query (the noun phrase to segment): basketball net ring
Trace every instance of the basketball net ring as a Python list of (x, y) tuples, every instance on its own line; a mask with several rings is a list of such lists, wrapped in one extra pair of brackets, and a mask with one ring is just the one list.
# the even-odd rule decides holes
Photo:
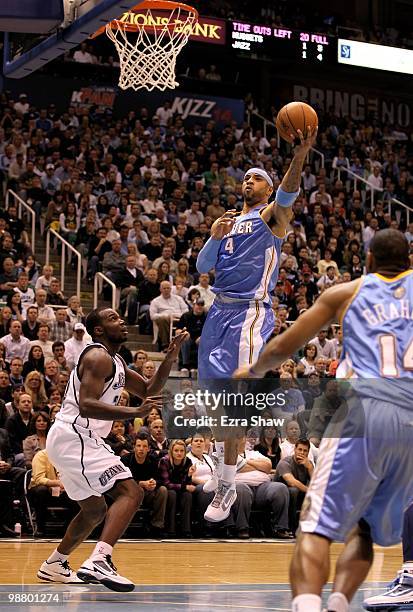
[(149, 91), (156, 89), (163, 91), (167, 89), (173, 89), (179, 85), (175, 78), (176, 61), (178, 55), (187, 42), (198, 19), (198, 13), (196, 9), (188, 5), (170, 0), (146, 0), (123, 14), (120, 18), (113, 20), (98, 30), (91, 38), (95, 38), (104, 32), (114, 44), (119, 55), (120, 69), (119, 87), (124, 90), (130, 88), (136, 91), (144, 87)]

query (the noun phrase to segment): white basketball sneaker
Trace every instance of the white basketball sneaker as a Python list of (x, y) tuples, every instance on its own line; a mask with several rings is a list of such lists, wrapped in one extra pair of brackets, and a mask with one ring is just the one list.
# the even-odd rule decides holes
[(226, 519), (230, 515), (231, 508), (237, 497), (235, 483), (231, 483), (220, 480), (218, 484), (216, 493), (213, 500), (209, 505), (204, 515), (205, 520), (212, 522), (220, 522)]
[(218, 487), (219, 480), (221, 473), (222, 475), (223, 459), (219, 462), (217, 455), (212, 455), (212, 460), (214, 464), (214, 470), (210, 478), (204, 483), (203, 487), (203, 491), (206, 493), (214, 492)]
[(61, 560), (49, 563), (46, 559), (42, 564), (37, 573), (37, 577), (45, 581), (70, 584), (78, 584), (86, 582), (81, 580), (71, 568), (68, 561), (61, 561)]
[(77, 575), (80, 580), (87, 582), (99, 583), (112, 590), (122, 592), (126, 592), (133, 591), (135, 587), (134, 583), (133, 583), (126, 578), (118, 574), (116, 568), (113, 563), (110, 555), (100, 557), (87, 559), (78, 570)]
[(405, 610), (412, 609), (409, 605), (413, 605), (413, 575), (409, 572), (401, 570), (398, 574), (397, 578), (389, 585), (384, 593), (368, 598), (363, 602), (363, 606), (366, 610), (371, 611)]

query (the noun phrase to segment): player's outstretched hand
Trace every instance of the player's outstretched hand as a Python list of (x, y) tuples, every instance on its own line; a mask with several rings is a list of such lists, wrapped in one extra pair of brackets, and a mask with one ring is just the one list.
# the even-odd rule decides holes
[(166, 356), (174, 360), (178, 357), (180, 348), (185, 341), (190, 338), (190, 334), (186, 331), (186, 327), (181, 330), (178, 330), (176, 336), (172, 340), (166, 350)]
[(145, 399), (139, 407), (136, 407), (136, 412), (135, 416), (143, 418), (147, 416), (153, 408), (157, 408), (160, 410), (162, 409), (164, 401), (163, 396), (159, 395), (160, 396), (152, 396)]
[(239, 368), (233, 373), (232, 378), (239, 379), (257, 378), (260, 375), (256, 375), (253, 371), (252, 373), (249, 366), (244, 366)]
[(211, 237), (216, 240), (220, 240), (230, 232), (236, 220), (235, 216), (237, 211), (234, 209), (225, 212), (222, 216), (215, 220), (211, 227)]
[(298, 137), (299, 135), (300, 142), (294, 149), (294, 156), (306, 156), (308, 152), (314, 144), (316, 140), (318, 128), (309, 126), (307, 128), (307, 133), (305, 134), (299, 129), (297, 129)]

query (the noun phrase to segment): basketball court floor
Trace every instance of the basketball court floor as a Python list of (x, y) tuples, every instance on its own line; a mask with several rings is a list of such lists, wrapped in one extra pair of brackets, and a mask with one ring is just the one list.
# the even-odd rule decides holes
[[(51, 603), (16, 603), (11, 609), (18, 610), (36, 609), (41, 605), (58, 609), (82, 612), (111, 612), (116, 607), (124, 612), (206, 611), (210, 612), (241, 611), (289, 611), (291, 601), (288, 580), (288, 568), (294, 543), (254, 540), (246, 542), (222, 541), (165, 541), (135, 540), (121, 541), (115, 548), (114, 561), (120, 572), (137, 583), (133, 593), (117, 593), (96, 585), (60, 585), (44, 583), (37, 579), (36, 572), (41, 563), (56, 546), (56, 541), (2, 540), (0, 544), (0, 610), (5, 610), (10, 600), (9, 593), (24, 593), (33, 599), (41, 593), (46, 598), (57, 595)], [(401, 546), (386, 548), (376, 547), (374, 563), (369, 575), (352, 604), (351, 612), (361, 611), (363, 598), (378, 594), (394, 576), (401, 563)], [(70, 558), (71, 566), (76, 569), (93, 549), (93, 542), (86, 542)], [(333, 563), (341, 550), (341, 545), (333, 545), (331, 558)]]

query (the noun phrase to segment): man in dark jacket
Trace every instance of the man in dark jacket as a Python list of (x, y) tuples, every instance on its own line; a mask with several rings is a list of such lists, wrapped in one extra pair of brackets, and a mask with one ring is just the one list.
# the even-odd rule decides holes
[(134, 479), (143, 490), (144, 492), (143, 506), (151, 508), (151, 526), (152, 536), (160, 535), (164, 527), (165, 515), (167, 499), (167, 490), (165, 486), (161, 485), (158, 464), (157, 460), (149, 455), (149, 439), (146, 434), (141, 433), (137, 435), (135, 442), (134, 452), (123, 456), (121, 460), (131, 471)]
[(136, 323), (137, 315), (137, 309), (139, 298), (139, 288), (145, 280), (145, 279), (141, 271), (136, 266), (136, 259), (134, 255), (128, 255), (126, 258), (126, 268), (117, 274), (116, 273), (115, 281), (117, 286), (121, 288), (120, 302), (121, 312), (123, 313), (127, 312), (128, 322), (131, 326)]
[(17, 467), (13, 467), (14, 461), (14, 456), (11, 449), (8, 433), (5, 429), (0, 429), (0, 495), (2, 502), (0, 505), (0, 534), (10, 537), (14, 535), (13, 524), (13, 500), (16, 496), (22, 498), (23, 496), (23, 486), (25, 469)]
[(146, 274), (146, 278), (139, 287), (139, 325), (140, 333), (152, 333), (152, 324), (149, 317), (149, 307), (152, 300), (160, 295), (160, 285), (158, 281), (158, 273), (156, 269), (150, 268)]
[(181, 353), (182, 367), (185, 368), (196, 367), (198, 359), (198, 347), (203, 327), (205, 323), (206, 319), (204, 304), (204, 300), (198, 299), (191, 310), (183, 314), (177, 324), (177, 329), (181, 329), (185, 328), (189, 332), (190, 336), (181, 346)]

